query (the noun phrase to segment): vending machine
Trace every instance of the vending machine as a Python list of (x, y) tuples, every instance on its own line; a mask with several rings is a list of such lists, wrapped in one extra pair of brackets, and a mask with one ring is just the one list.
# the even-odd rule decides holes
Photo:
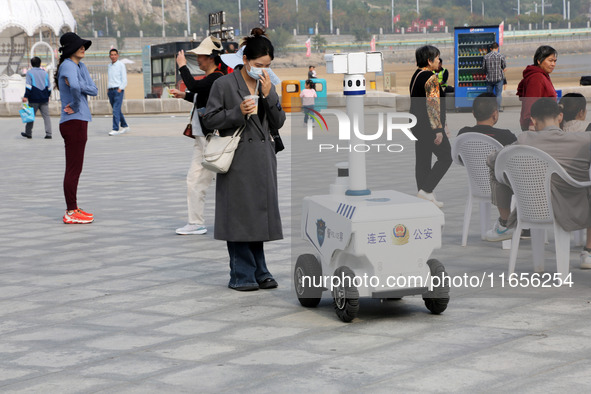
[(454, 36), (455, 60), (454, 68), (455, 92), (455, 108), (460, 109), (472, 108), (473, 99), (480, 94), (487, 91), (486, 80), (486, 75), (482, 67), (483, 59), (490, 49), (490, 46), (495, 42), (502, 46), (502, 26), (477, 26), (475, 27), (455, 27)]

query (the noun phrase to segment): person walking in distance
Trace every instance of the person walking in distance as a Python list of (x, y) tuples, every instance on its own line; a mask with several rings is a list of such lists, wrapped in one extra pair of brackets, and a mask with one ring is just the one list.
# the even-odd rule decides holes
[[(48, 103), (51, 92), (51, 86), (49, 80), (49, 76), (46, 71), (40, 68), (42, 60), (38, 57), (32, 57), (31, 62), (32, 68), (26, 73), (26, 88), (23, 103), (28, 103), (33, 108), (35, 113), (39, 110), (43, 118), (45, 129), (45, 139), (52, 139), (52, 130)], [(31, 140), (34, 122), (26, 123), (25, 131), (20, 135)]]
[(176, 98), (181, 98), (194, 103), (192, 122), (193, 128), (194, 144), (192, 160), (186, 177), (187, 188), (188, 221), (186, 225), (175, 230), (178, 235), (198, 235), (208, 233), (204, 221), (204, 213), (206, 193), (214, 177), (214, 173), (202, 167), (203, 154), (207, 145), (206, 135), (214, 130), (204, 129), (201, 123), (201, 118), (208, 100), (213, 83), (219, 78), (226, 74), (227, 68), (221, 61), (220, 55), (223, 50), (221, 41), (217, 38), (211, 36), (204, 39), (197, 48), (193, 49), (187, 52), (197, 56), (197, 62), (201, 70), (205, 72), (205, 77), (199, 81), (194, 79), (188, 67), (184, 51), (178, 53), (176, 61), (179, 67), (179, 71), (187, 88), (185, 92), (174, 89), (169, 90)]
[(483, 59), (483, 63), (482, 67), (486, 75), (486, 80), (488, 92), (496, 94), (497, 104), (499, 111), (501, 110), (503, 86), (505, 77), (504, 76), (504, 72), (506, 65), (505, 56), (499, 52), (499, 46), (496, 42), (491, 45), (491, 51), (485, 55)]
[(64, 140), (65, 146), (66, 166), (63, 186), (67, 209), (63, 219), (65, 224), (88, 223), (93, 222), (94, 216), (77, 206), (77, 188), (83, 165), (88, 125), (92, 118), (88, 104), (87, 96), (94, 96), (98, 95), (98, 90), (82, 60), (85, 55), (85, 51), (91, 46), (92, 42), (81, 38), (75, 33), (67, 32), (60, 39), (60, 58), (55, 74), (55, 86), (60, 91), (61, 103), (60, 132)]
[(125, 132), (129, 131), (129, 127), (121, 110), (124, 94), (125, 87), (127, 86), (127, 74), (125, 66), (119, 59), (119, 53), (117, 49), (114, 48), (110, 50), (109, 55), (111, 62), (108, 66), (108, 95), (109, 101), (113, 109), (113, 125), (112, 130), (109, 135), (113, 136), (125, 133)]

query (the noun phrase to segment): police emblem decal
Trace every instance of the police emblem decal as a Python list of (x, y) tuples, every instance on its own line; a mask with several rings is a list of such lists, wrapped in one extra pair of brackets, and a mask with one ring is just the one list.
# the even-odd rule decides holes
[(394, 226), (393, 231), (393, 244), (398, 245), (403, 245), (408, 243), (409, 239), (409, 232), (406, 226), (402, 224), (398, 224)]
[(317, 230), (317, 238), (320, 246), (322, 247), (323, 243), (325, 239), (326, 229), (326, 224), (322, 219), (318, 219), (316, 222)]

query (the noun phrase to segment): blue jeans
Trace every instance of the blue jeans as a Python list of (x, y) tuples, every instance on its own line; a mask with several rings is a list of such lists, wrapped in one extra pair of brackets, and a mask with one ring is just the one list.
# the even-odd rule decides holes
[(227, 246), (230, 259), (230, 281), (228, 286), (232, 288), (243, 286), (254, 286), (268, 278), (273, 277), (268, 270), (266, 264), (263, 247), (263, 242), (235, 242), (227, 241)]
[(127, 124), (123, 114), (121, 112), (121, 107), (124, 95), (124, 90), (118, 93), (117, 89), (108, 89), (108, 95), (109, 101), (113, 109), (113, 126), (112, 130), (119, 130), (119, 124), (122, 127), (128, 127), (128, 124)]
[(498, 109), (500, 110), (501, 108), (502, 99), (503, 85), (503, 80), (501, 80), (497, 82), (488, 82), (487, 80), (487, 91), (490, 93), (494, 93), (496, 96)]
[(305, 115), (304, 119), (304, 123), (307, 123), (308, 119), (310, 116), (310, 109), (313, 110), (314, 108), (314, 106), (312, 105), (305, 105), (304, 104), (303, 109)]

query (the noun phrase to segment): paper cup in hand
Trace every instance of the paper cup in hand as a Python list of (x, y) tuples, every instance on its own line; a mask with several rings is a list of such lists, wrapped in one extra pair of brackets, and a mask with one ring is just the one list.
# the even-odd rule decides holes
[(244, 98), (246, 100), (253, 99), (255, 104), (255, 109), (253, 113), (256, 114), (258, 113), (258, 102), (259, 96), (257, 95), (249, 95)]

